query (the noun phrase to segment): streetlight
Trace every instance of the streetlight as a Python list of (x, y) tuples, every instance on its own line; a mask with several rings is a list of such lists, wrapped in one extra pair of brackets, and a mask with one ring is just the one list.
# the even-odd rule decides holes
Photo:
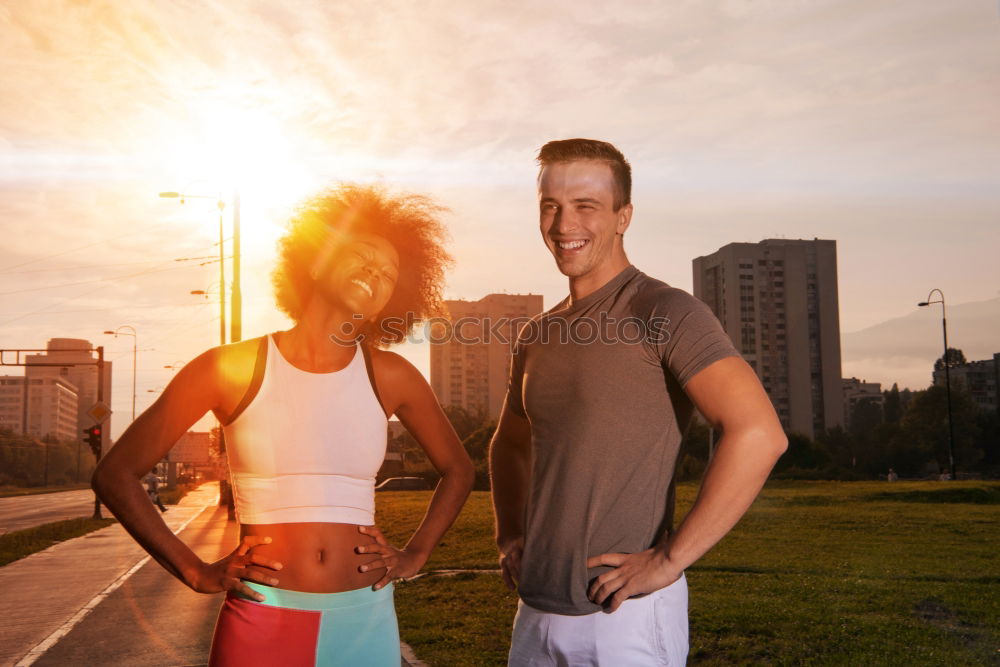
[[(239, 342), (242, 338), (242, 330), (241, 263), (240, 199), (238, 190), (233, 192), (233, 280), (231, 288), (231, 297), (232, 311), (230, 337), (230, 342)], [(226, 344), (225, 326), (225, 288), (223, 216), (225, 204), (221, 196), (193, 195), (171, 191), (158, 193), (161, 198), (177, 198), (182, 205), (186, 199), (198, 198), (203, 199), (216, 199), (219, 212), (220, 283), (220, 344)]]
[[(128, 335), (133, 337), (133, 361), (132, 396), (132, 421), (135, 422), (136, 386), (137, 343), (137, 337), (136, 330), (131, 325), (121, 325), (115, 331), (107, 330), (102, 333), (117, 337), (120, 335)], [(131, 332), (123, 332), (122, 329), (129, 329)]]
[[(950, 380), (950, 372), (948, 354), (948, 348), (945, 297), (940, 289), (934, 288), (929, 293), (926, 301), (920, 302), (916, 305), (920, 307), (925, 307), (935, 303), (940, 303), (942, 306), (942, 322), (944, 346), (944, 355), (942, 359), (945, 371), (949, 434), (949, 462), (950, 476), (952, 480), (956, 480), (956, 475), (954, 457), (954, 444), (953, 419)], [(940, 295), (940, 299), (931, 301), (931, 297), (935, 291)]]

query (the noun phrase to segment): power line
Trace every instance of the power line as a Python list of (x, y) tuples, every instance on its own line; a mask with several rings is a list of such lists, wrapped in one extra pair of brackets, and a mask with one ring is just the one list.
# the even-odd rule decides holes
[(40, 287), (26, 288), (4, 292), (0, 292), (0, 296), (4, 296), (35, 291), (41, 291), (66, 287), (114, 281), (146, 275), (188, 267), (188, 265), (182, 265), (169, 267), (153, 269), (121, 275), (103, 278), (65, 283)]

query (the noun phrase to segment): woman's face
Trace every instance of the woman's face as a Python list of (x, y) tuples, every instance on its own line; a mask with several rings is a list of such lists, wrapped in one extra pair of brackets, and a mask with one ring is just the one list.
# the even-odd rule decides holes
[(373, 319), (386, 305), (391, 297), (399, 276), (399, 257), (395, 248), (384, 238), (376, 235), (363, 234), (345, 236), (333, 251), (326, 271), (317, 277), (317, 283), (325, 297), (345, 307), (351, 312), (361, 317), (358, 322)]

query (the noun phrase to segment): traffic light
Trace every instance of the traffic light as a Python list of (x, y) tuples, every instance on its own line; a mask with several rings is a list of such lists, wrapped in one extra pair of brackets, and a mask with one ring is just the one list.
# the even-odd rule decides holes
[(96, 425), (83, 430), (86, 435), (86, 442), (90, 447), (96, 458), (100, 459), (102, 448), (102, 428), (100, 425)]

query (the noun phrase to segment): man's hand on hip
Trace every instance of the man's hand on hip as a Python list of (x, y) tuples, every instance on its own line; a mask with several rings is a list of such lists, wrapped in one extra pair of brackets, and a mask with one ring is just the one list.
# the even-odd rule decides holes
[(521, 561), (524, 545), (524, 538), (522, 537), (511, 541), (499, 547), (500, 552), (499, 561), (502, 579), (508, 588), (512, 591), (516, 591), (517, 583), (520, 578), (520, 573)]
[(597, 577), (592, 583), (588, 591), (588, 596), (595, 604), (604, 605), (607, 600), (609, 611), (614, 612), (626, 600), (632, 596), (654, 592), (677, 581), (683, 572), (674, 568), (665, 555), (662, 548), (655, 547), (633, 554), (608, 553), (588, 558), (587, 567), (610, 566), (616, 568)]

